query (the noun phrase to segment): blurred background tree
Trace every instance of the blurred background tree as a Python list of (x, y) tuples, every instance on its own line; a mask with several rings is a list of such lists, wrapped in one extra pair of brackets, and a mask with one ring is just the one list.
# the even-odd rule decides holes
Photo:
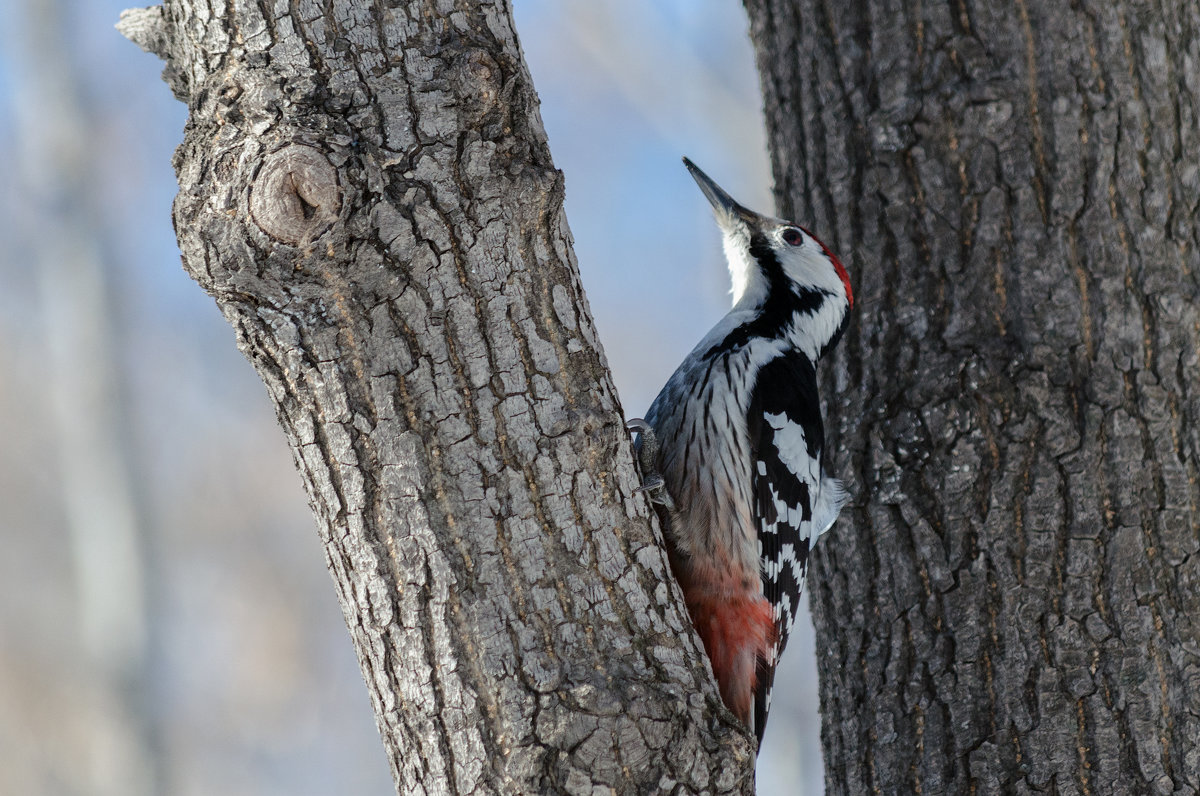
[[(168, 210), (176, 188), (169, 160), (186, 113), (158, 77), (162, 63), (123, 40), (111, 26), (127, 3), (104, 0), (22, 0), (0, 7), (5, 47), (0, 66), (3, 255), (0, 259), (0, 673), (0, 792), (21, 794), (190, 793), (268, 794), (391, 793), (391, 781), (306, 502), (259, 380), (233, 346), (233, 335), (213, 305), (180, 269)], [(716, 0), (643, 3), (528, 0), (514, 9), (557, 165), (567, 175), (567, 207), (585, 285), (627, 414), (641, 414), (676, 364), (728, 306), (728, 280), (708, 208), (678, 161), (688, 153), (751, 207), (772, 206), (757, 79), (742, 9)], [(760, 793), (821, 792), (811, 628), (804, 622), (785, 657), (759, 773)], [(88, 412), (61, 412), (64, 396)]]

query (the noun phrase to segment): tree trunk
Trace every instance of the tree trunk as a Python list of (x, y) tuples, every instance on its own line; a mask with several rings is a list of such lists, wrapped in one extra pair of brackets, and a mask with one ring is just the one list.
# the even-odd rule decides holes
[(1196, 215), (1200, 198), (1200, 10), (1196, 4), (1118, 2), (913, 3), (747, 0), (762, 78), (781, 211), (807, 222), (850, 262), (858, 303), (826, 393), (837, 454), (833, 470), (853, 483), (858, 499), (816, 551), (811, 587), (818, 637), (827, 791), (840, 793), (1196, 793), (1200, 785), (1200, 424), (1200, 243)]
[(721, 704), (662, 554), (646, 501), (640, 494), (621, 413), (584, 299), (562, 209), (563, 179), (554, 168), (506, 3), (374, 2), (209, 3), (202, 0), (169, 0), (165, 6), (125, 13), (121, 30), (167, 62), (165, 77), (191, 113), (175, 162), (181, 187), (173, 214), (186, 269), (213, 296), (266, 384), (306, 485), (400, 793), (592, 793), (594, 788), (747, 794), (753, 787), (753, 742)]

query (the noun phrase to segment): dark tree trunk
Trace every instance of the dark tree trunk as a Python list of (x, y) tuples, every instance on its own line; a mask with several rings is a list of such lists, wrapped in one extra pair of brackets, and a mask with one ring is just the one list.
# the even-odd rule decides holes
[(562, 207), (562, 177), (553, 167), (506, 3), (362, 2), (219, 3), (172, 0), (164, 6), (125, 14), (122, 31), (167, 61), (166, 78), (191, 113), (175, 162), (181, 187), (173, 213), (186, 269), (217, 302), (270, 391), (308, 491), (400, 793), (588, 793), (605, 785), (619, 790), (750, 793), (754, 743), (722, 706), (671, 579), (634, 471), (621, 414), (578, 278)]
[(1200, 233), (1200, 10), (1195, 3), (1093, 2), (919, 3), (747, 0), (762, 75), (781, 211), (809, 223), (851, 266), (858, 301), (826, 394), (838, 472), (854, 485), (855, 504), (817, 550), (811, 583), (817, 633), (828, 793), (1196, 793), (1200, 785), (1200, 421)]

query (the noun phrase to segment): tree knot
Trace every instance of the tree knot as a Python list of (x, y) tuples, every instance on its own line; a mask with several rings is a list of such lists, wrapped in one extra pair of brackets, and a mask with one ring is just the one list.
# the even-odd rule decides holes
[(490, 53), (481, 49), (472, 49), (458, 59), (452, 72), (460, 109), (469, 123), (477, 123), (499, 108), (503, 87), (503, 73), (500, 65)]
[(327, 230), (337, 218), (341, 208), (341, 201), (337, 170), (323, 153), (311, 146), (291, 144), (268, 155), (251, 188), (250, 211), (255, 223), (267, 234), (280, 242), (296, 245), (311, 241)]

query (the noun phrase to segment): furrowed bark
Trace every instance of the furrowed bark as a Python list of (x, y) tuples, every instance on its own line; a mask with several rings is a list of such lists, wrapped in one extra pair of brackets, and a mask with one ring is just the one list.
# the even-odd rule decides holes
[(781, 211), (806, 221), (850, 262), (858, 302), (827, 395), (832, 436), (841, 444), (833, 470), (856, 481), (856, 502), (816, 551), (811, 587), (817, 633), (828, 793), (1196, 793), (1200, 788), (1200, 448), (1200, 233), (1200, 9), (1194, 4), (1119, 2), (910, 3), (747, 0), (763, 83)]
[(175, 162), (181, 186), (173, 214), (186, 269), (217, 302), (268, 389), (304, 480), (400, 793), (665, 791), (747, 793), (753, 790), (753, 743), (721, 704), (658, 544), (646, 502), (632, 491), (638, 482), (616, 397), (581, 287), (562, 208), (563, 182), (551, 159), (507, 3), (361, 2), (216, 3), (177, 0), (123, 16), (125, 34), (167, 61), (165, 77), (191, 113)]

